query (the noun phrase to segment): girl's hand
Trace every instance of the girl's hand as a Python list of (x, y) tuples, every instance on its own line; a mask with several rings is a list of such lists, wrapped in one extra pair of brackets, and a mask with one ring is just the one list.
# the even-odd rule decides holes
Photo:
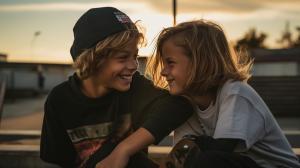
[(121, 152), (123, 151), (115, 151), (111, 153), (111, 154), (101, 161), (97, 163), (95, 168), (125, 168), (129, 160), (129, 158), (128, 154), (124, 153)]

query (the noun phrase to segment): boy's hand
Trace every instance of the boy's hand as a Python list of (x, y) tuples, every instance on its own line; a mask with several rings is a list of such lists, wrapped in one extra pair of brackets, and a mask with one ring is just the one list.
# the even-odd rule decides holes
[(95, 168), (124, 168), (126, 167), (130, 157), (139, 151), (143, 149), (154, 142), (154, 138), (151, 133), (144, 128), (139, 128), (138, 130), (133, 133), (125, 139), (118, 145), (117, 146), (110, 155), (101, 161), (101, 162), (97, 163)]
[(123, 152), (119, 150), (115, 150), (107, 157), (97, 164), (95, 168), (125, 168), (129, 160), (129, 158), (128, 154), (124, 153)]

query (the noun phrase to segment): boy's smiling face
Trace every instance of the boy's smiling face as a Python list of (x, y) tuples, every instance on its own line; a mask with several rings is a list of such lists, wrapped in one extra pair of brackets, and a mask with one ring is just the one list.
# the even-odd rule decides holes
[(114, 52), (114, 54), (110, 57), (106, 59), (104, 63), (95, 76), (98, 84), (100, 85), (108, 91), (112, 89), (120, 91), (127, 91), (130, 87), (132, 80), (133, 75), (136, 71), (138, 66), (137, 57), (138, 52), (137, 43), (136, 41), (133, 41), (127, 44), (125, 48), (122, 49)]

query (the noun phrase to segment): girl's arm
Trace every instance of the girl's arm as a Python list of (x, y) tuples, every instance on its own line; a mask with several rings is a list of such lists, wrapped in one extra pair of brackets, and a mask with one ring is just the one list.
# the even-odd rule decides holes
[(240, 139), (229, 138), (225, 138), (215, 139), (209, 136), (201, 136), (197, 137), (197, 141), (196, 139), (198, 145), (202, 151), (214, 150), (228, 152), (233, 152), (236, 146), (237, 145), (243, 141)]
[(121, 142), (117, 146), (110, 155), (96, 165), (96, 168), (112, 168), (110, 167), (117, 168), (122, 168), (126, 167), (130, 157), (134, 154), (152, 144), (155, 140), (154, 136), (147, 130), (144, 128), (139, 128), (139, 129), (125, 139)]

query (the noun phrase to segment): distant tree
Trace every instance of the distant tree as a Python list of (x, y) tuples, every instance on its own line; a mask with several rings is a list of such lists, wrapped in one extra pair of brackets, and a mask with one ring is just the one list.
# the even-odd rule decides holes
[(267, 34), (262, 32), (258, 34), (255, 28), (251, 28), (244, 36), (243, 38), (239, 39), (236, 43), (235, 48), (237, 51), (253, 49), (254, 48), (266, 48), (266, 46), (264, 44), (265, 39), (267, 38)]
[(297, 28), (296, 26), (297, 33), (298, 31), (298, 36), (293, 42), (291, 47), (293, 48), (300, 47), (300, 26), (298, 26)]
[(291, 47), (293, 43), (292, 38), (292, 34), (290, 30), (290, 24), (288, 20), (285, 25), (285, 29), (282, 33), (281, 38), (277, 40), (277, 43), (281, 44), (283, 48), (289, 48)]
[(282, 48), (293, 48), (300, 47), (300, 26), (296, 27), (296, 29), (298, 33), (297, 37), (294, 40), (292, 37), (292, 32), (290, 30), (290, 25), (289, 21), (287, 21), (285, 26), (285, 30), (282, 32), (281, 37), (277, 42), (282, 45)]

